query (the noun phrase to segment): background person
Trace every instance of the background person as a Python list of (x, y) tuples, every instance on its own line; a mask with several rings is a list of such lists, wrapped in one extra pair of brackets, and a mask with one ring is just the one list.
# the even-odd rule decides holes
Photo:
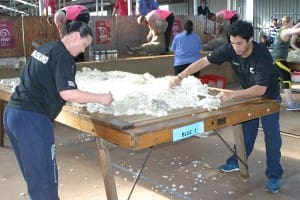
[(210, 13), (208, 16), (209, 19), (217, 23), (221, 23), (225, 20), (229, 21), (230, 23), (231, 24), (236, 21), (238, 20), (238, 17), (239, 19), (237, 12), (233, 10), (229, 10), (225, 9), (220, 11), (215, 14), (214, 13)]
[(228, 39), (227, 35), (229, 27), (229, 25), (230, 25), (228, 21), (223, 21), (223, 22), (221, 25), (220, 23), (216, 24), (216, 30), (215, 32), (216, 34), (215, 38), (214, 38), (210, 40), (206, 43), (203, 45), (202, 50), (209, 51), (211, 51), (227, 43), (228, 43)]
[[(276, 68), (273, 65), (271, 55), (266, 47), (253, 41), (253, 27), (250, 23), (239, 20), (230, 25), (229, 31), (230, 43), (224, 45), (218, 48), (211, 53), (192, 64), (181, 73), (170, 80), (170, 87), (174, 87), (180, 84), (182, 79), (206, 67), (212, 63), (219, 65), (226, 61), (230, 62), (233, 69), (239, 80), (242, 89), (229, 92), (222, 92), (217, 95), (223, 103), (229, 101), (236, 99), (245, 99), (259, 97), (281, 100)], [(283, 172), (280, 162), (281, 154), (280, 150), (282, 142), (280, 134), (280, 128), (279, 123), (280, 111), (266, 116), (247, 121), (242, 123), (242, 127), (244, 138), (247, 157), (249, 157), (253, 149), (257, 135), (259, 126), (259, 121), (261, 121), (265, 136), (266, 150), (266, 169), (265, 173), (268, 179), (266, 189), (270, 192), (275, 193), (279, 191), (281, 183), (281, 179)], [(239, 170), (236, 153), (227, 160), (226, 164), (220, 166), (220, 171), (229, 172)]]
[[(296, 51), (299, 55), (300, 57), (300, 33), (296, 34), (293, 34), (291, 38), (290, 45), (291, 48)], [(300, 19), (298, 19), (296, 24), (300, 23)]]
[(65, 23), (70, 20), (73, 21), (81, 21), (87, 24), (88, 24), (90, 19), (90, 15), (89, 11), (85, 6), (81, 5), (70, 5), (72, 6), (67, 6), (57, 11), (54, 16), (54, 22), (59, 32), (61, 38), (62, 37), (64, 36), (63, 29)]
[(56, 12), (57, 7), (56, 4), (56, 0), (44, 0), (43, 2), (44, 12), (44, 16), (51, 16), (55, 14)]
[[(64, 36), (63, 30), (64, 24), (68, 21), (80, 21), (85, 23), (88, 24), (90, 19), (90, 15), (89, 11), (85, 6), (79, 5), (70, 5), (72, 6), (67, 6), (57, 11), (54, 16), (54, 22), (58, 30), (59, 34), (61, 38)], [(78, 62), (84, 61), (84, 52), (83, 52), (74, 57), (75, 61)]]
[(93, 102), (108, 105), (113, 101), (111, 94), (96, 94), (82, 91), (78, 89), (75, 81), (76, 65), (72, 56), (75, 56), (86, 49), (91, 44), (93, 35), (89, 26), (82, 22), (75, 21), (65, 24), (65, 33), (61, 40), (47, 43), (37, 48), (31, 55), (20, 77), (20, 83), (15, 89), (5, 109), (3, 118), (4, 128), (9, 138), (23, 176), (26, 182), (29, 195), (31, 200), (58, 200), (58, 179), (55, 149), (55, 145), (53, 121), (59, 113), (66, 102), (75, 102), (82, 103)]
[(151, 38), (153, 34), (156, 35), (158, 31), (157, 30), (157, 26), (155, 25), (155, 21), (159, 19), (161, 20), (165, 20), (167, 23), (167, 27), (164, 33), (165, 41), (165, 51), (168, 52), (169, 50), (170, 43), (171, 37), (171, 33), (174, 20), (174, 15), (171, 11), (165, 10), (153, 10), (146, 15), (147, 16), (139, 16), (138, 19), (138, 24), (147, 25), (149, 29), (149, 31), (147, 37), (147, 41), (151, 41)]
[(159, 2), (158, 4), (157, 0), (136, 0), (136, 15), (139, 16), (146, 16), (150, 11), (154, 10), (159, 9)]
[(198, 15), (202, 15), (206, 16), (210, 14), (211, 12), (208, 6), (207, 5), (207, 1), (205, 0), (201, 0), (200, 2), (200, 6), (198, 6), (197, 11)]
[(112, 16), (116, 15), (117, 13), (120, 16), (128, 16), (128, 5), (127, 0), (116, 0), (115, 4), (113, 8)]
[(156, 27), (157, 32), (152, 31), (151, 36), (152, 34), (151, 40), (137, 47), (131, 47), (127, 46), (128, 50), (128, 54), (133, 55), (157, 55), (161, 54), (165, 52), (165, 38), (164, 34), (168, 24), (165, 20), (161, 19), (156, 19), (155, 22), (154, 26)]
[(280, 28), (278, 21), (278, 19), (277, 18), (273, 18), (272, 20), (272, 24), (269, 29), (268, 32), (268, 37), (269, 43), (272, 45), (273, 44), (278, 31)]
[(297, 34), (300, 33), (300, 23), (299, 23), (294, 26), (293, 25), (293, 21), (291, 17), (287, 16), (286, 16), (282, 18), (282, 27), (279, 29), (274, 41), (273, 45), (273, 49), (271, 53), (274, 62), (274, 66), (278, 69), (280, 78), (282, 83), (282, 88), (284, 92), (286, 101), (287, 103), (287, 110), (300, 110), (300, 104), (295, 102), (294, 102), (292, 94), (292, 89), (291, 91), (292, 85), (291, 74), (292, 70), (290, 69), (286, 60), (288, 56), (288, 53), (290, 45), (290, 39), (293, 34)]
[[(200, 37), (194, 32), (193, 31), (193, 23), (191, 20), (187, 20), (184, 25), (184, 31), (183, 31), (175, 36), (172, 43), (171, 47), (171, 51), (174, 51), (174, 74), (177, 75), (180, 73), (188, 66), (192, 63), (199, 59), (200, 59), (200, 51), (202, 47), (202, 42)], [(196, 78), (199, 78), (199, 72), (197, 72), (193, 74)]]

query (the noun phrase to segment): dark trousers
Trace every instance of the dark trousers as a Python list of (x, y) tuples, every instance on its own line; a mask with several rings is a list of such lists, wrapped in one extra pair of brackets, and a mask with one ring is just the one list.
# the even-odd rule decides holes
[(170, 39), (171, 41), (172, 26), (173, 26), (174, 18), (175, 18), (173, 13), (171, 13), (166, 19), (166, 20), (168, 24), (168, 25), (164, 34), (165, 40), (165, 50), (168, 51), (169, 51), (170, 41), (171, 43)]
[[(280, 113), (278, 112), (260, 118), (261, 120), (262, 127), (264, 131), (266, 151), (266, 167), (265, 173), (268, 178), (281, 178), (282, 174), (283, 174), (283, 170), (280, 163), (281, 155), (281, 151), (280, 151), (282, 143), (280, 132), (280, 125), (279, 123)], [(259, 118), (244, 122), (243, 121), (242, 126), (243, 132), (246, 150), (247, 157), (249, 157), (253, 149), (254, 145), (258, 132), (259, 122)], [(232, 155), (227, 161), (227, 163), (237, 164), (237, 158), (236, 154)], [(281, 100), (280, 95), (276, 100)]]
[[(177, 75), (183, 71), (191, 64), (193, 63), (187, 63), (189, 64), (177, 65), (179, 66), (174, 66), (174, 74)], [(197, 78), (199, 78), (200, 74), (200, 71), (197, 72), (193, 74), (192, 75)]]
[(23, 110), (6, 107), (5, 110), (3, 120), (4, 128), (8, 136), (22, 173), (27, 184), (27, 189), (31, 200), (58, 200), (58, 182), (55, 149), (55, 144), (53, 131), (53, 122), (46, 116), (42, 114)]

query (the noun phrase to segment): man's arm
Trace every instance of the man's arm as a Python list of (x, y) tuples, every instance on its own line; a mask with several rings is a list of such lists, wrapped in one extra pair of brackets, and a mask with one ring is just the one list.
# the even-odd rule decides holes
[(172, 88), (176, 86), (180, 85), (180, 84), (182, 80), (183, 79), (194, 73), (195, 73), (203, 69), (210, 64), (212, 64), (208, 61), (207, 57), (204, 57), (196, 61), (187, 67), (186, 69), (176, 76), (171, 78), (170, 82), (169, 83), (170, 88)]
[(184, 78), (189, 76), (190, 75), (195, 73), (203, 69), (210, 64), (212, 64), (208, 61), (207, 57), (204, 57), (200, 59), (191, 64), (190, 66), (180, 73), (183, 78), (184, 76)]
[(150, 14), (150, 16), (147, 15), (146, 18), (148, 24), (147, 24), (149, 29), (152, 31), (152, 34), (156, 35), (158, 31), (156, 26), (155, 22), (159, 17), (155, 14)]
[(230, 100), (239, 99), (244, 99), (251, 98), (260, 97), (264, 95), (267, 89), (267, 87), (265, 86), (255, 85), (251, 87), (246, 89), (238, 90), (234, 90), (231, 92), (221, 92), (216, 96), (220, 98), (222, 102), (225, 102)]
[(291, 28), (283, 29), (285, 30), (281, 31), (281, 35), (280, 36), (283, 41), (288, 41), (288, 40), (292, 35), (299, 34), (300, 32), (300, 23), (298, 23)]
[(297, 37), (298, 39), (298, 34), (293, 34), (295, 35), (292, 35), (290, 42), (290, 46), (295, 50), (299, 52), (300, 50), (296, 45)]
[(54, 16), (54, 22), (58, 30), (61, 37), (62, 37), (63, 28), (64, 20), (65, 16), (66, 16), (64, 11), (60, 10), (56, 12)]

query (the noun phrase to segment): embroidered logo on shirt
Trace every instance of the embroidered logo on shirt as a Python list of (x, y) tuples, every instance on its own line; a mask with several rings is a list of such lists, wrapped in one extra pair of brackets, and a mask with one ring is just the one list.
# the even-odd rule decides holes
[(250, 67), (249, 71), (251, 74), (255, 74), (254, 67)]
[(36, 50), (34, 50), (31, 55), (31, 56), (44, 64), (46, 64), (48, 62), (49, 58), (49, 57), (41, 53)]
[(68, 86), (73, 87), (75, 87), (75, 83), (72, 81), (68, 81)]
[(240, 63), (238, 62), (232, 61), (232, 64), (238, 66), (240, 66)]

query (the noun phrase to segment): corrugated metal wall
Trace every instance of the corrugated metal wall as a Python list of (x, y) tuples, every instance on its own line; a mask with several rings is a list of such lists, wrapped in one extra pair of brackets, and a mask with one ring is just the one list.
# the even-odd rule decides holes
[(264, 30), (262, 31), (267, 31), (270, 26), (272, 22), (272, 18), (276, 18), (280, 19), (284, 16), (291, 16), (296, 22), (300, 17), (300, 1), (298, 0), (283, 0), (285, 1), (279, 0), (254, 0), (254, 14), (253, 23), (255, 31), (255, 40), (258, 41), (258, 37), (259, 31)]

